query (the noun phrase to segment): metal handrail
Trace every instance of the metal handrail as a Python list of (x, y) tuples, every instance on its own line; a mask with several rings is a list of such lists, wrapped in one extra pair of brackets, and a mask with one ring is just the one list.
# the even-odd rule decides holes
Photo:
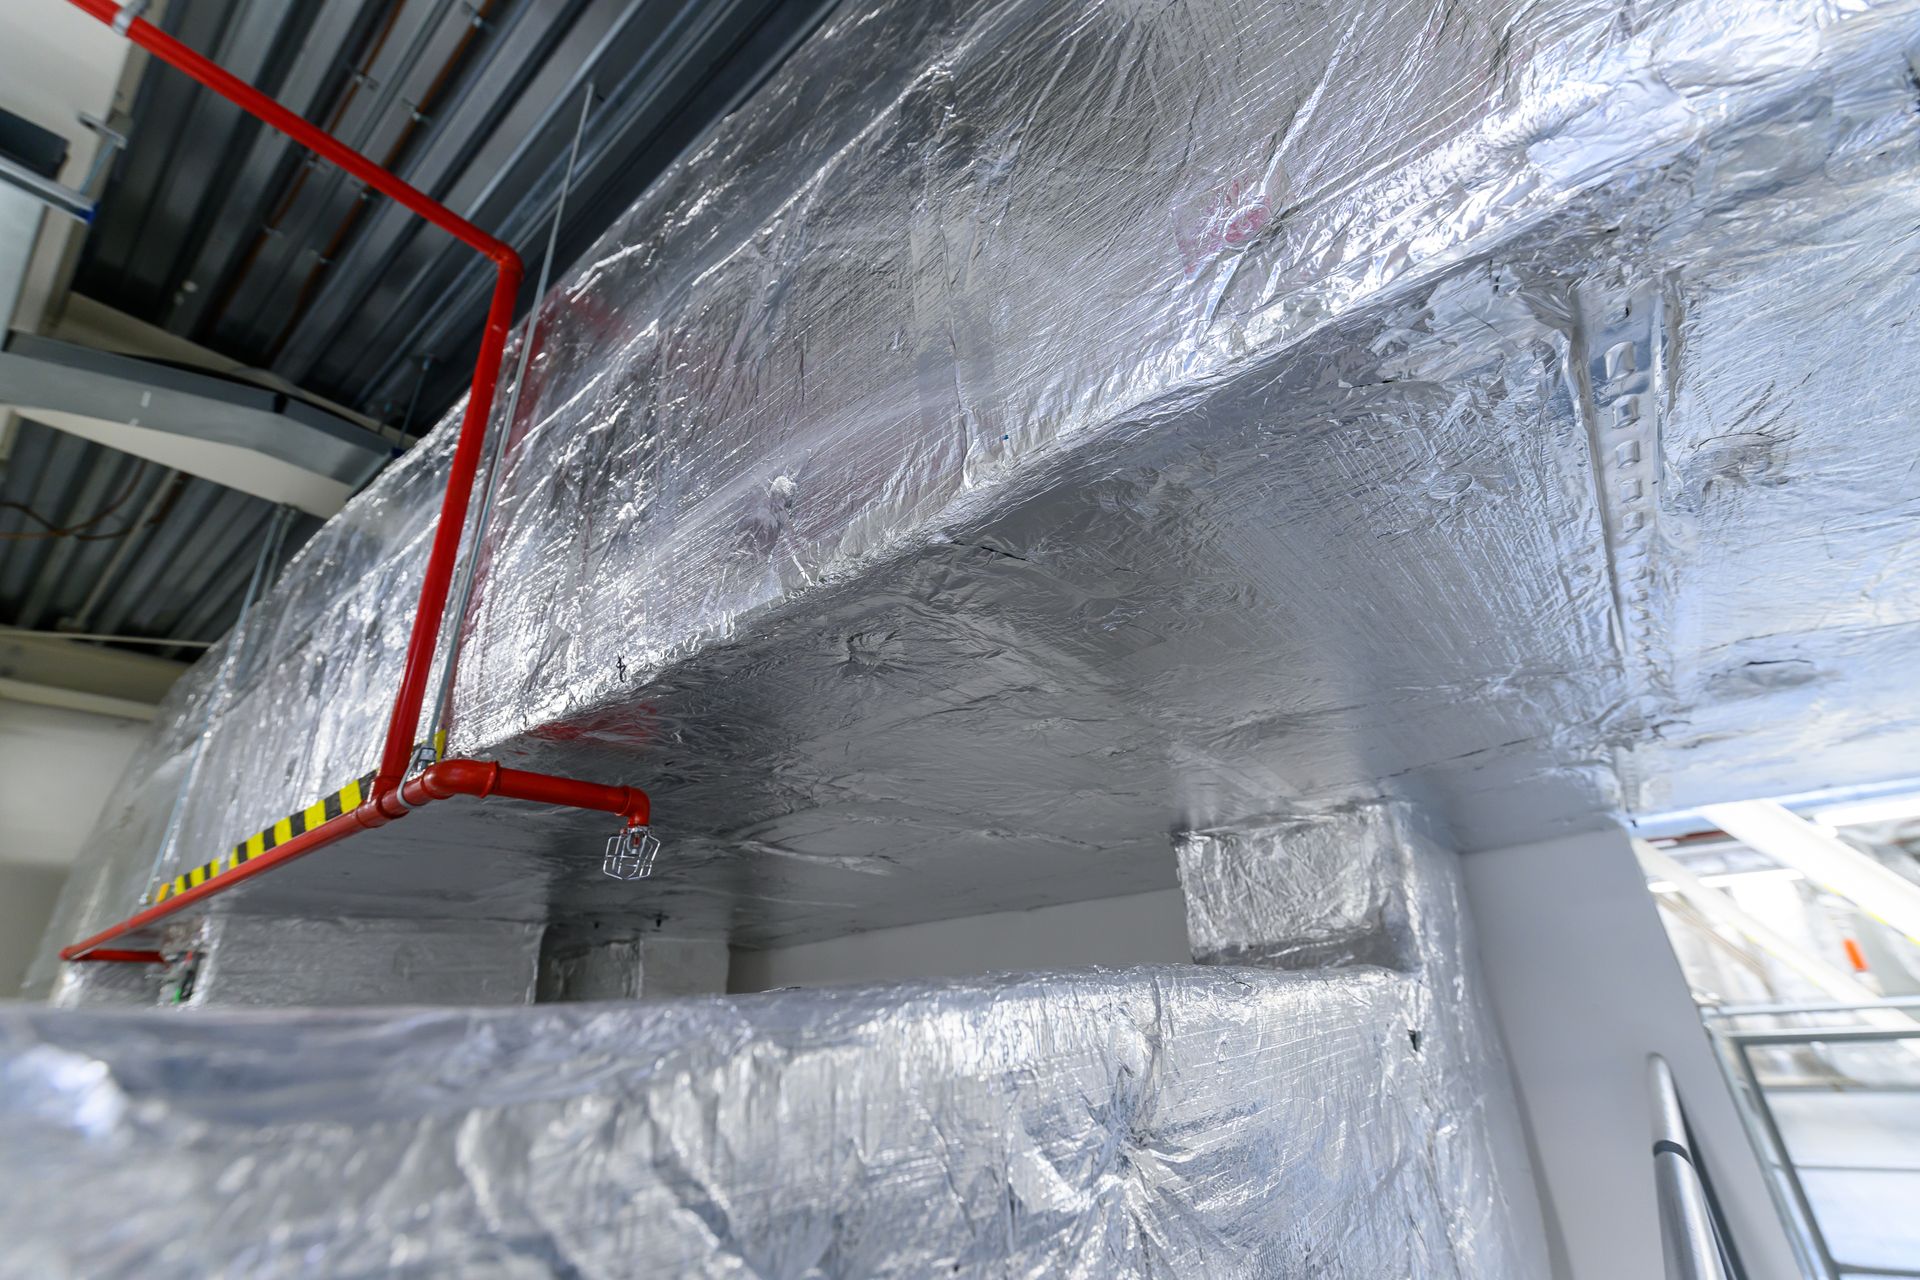
[(1903, 996), (1856, 1002), (1767, 1003), (1759, 1004), (1704, 1006), (1701, 1011), (1703, 1018), (1710, 1019), (1737, 1018), (1753, 1016), (1779, 1016), (1845, 1012), (1876, 1009), (1920, 1009), (1920, 996)]
[(1920, 1023), (1911, 1029), (1870, 1027), (1833, 1027), (1722, 1031), (1718, 1033), (1728, 1042), (1745, 1046), (1780, 1046), (1806, 1044), (1844, 1045), (1866, 1043), (1892, 1043), (1920, 1038)]
[(1656, 1053), (1648, 1061), (1652, 1114), (1654, 1172), (1667, 1280), (1738, 1280), (1739, 1272), (1729, 1257), (1722, 1228), (1695, 1157), (1679, 1096), (1667, 1063)]

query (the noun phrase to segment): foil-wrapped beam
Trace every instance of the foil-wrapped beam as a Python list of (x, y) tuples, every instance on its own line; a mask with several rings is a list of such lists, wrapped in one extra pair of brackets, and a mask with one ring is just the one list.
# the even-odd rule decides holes
[[(46, 997), (57, 1006), (134, 1005), (330, 1007), (403, 1004), (514, 1005), (532, 1002), (543, 983), (543, 926), (512, 921), (337, 916), (316, 919), (284, 914), (218, 914), (167, 931), (161, 949), (166, 963), (88, 962), (61, 966)], [(596, 998), (639, 993), (637, 969), (633, 992), (609, 990)]]
[[(1518, 1132), (1505, 1070), (1481, 1000), (1455, 861), (1405, 805), (1368, 804), (1301, 821), (1183, 839), (1182, 869), (1213, 952), (1341, 962), (1314, 972), (1218, 965), (1059, 973), (738, 997), (486, 1010), (264, 1014), (210, 1008), (192, 1016), (0, 1009), (0, 1141), (36, 1156), (0, 1169), (0, 1223), (10, 1259), (30, 1275), (393, 1274), (646, 1276), (807, 1275), (1429, 1277), (1530, 1280), (1547, 1269)], [(590, 942), (588, 934), (549, 937), (542, 980), (577, 988), (637, 978), (667, 940)], [(1285, 887), (1352, 868), (1365, 891), (1314, 897)]]
[[(1920, 610), (1901, 513), (1920, 496), (1920, 471), (1897, 465), (1908, 430), (1899, 320), (1920, 305), (1907, 196), (1920, 130), (1909, 85), (1920, 12), (1911, 1), (1675, 0), (1632, 6), (1478, 0), (1445, 10), (1366, 0), (1331, 11), (1245, 0), (1160, 3), (848, 2), (762, 90), (690, 152), (547, 298), (470, 610), (455, 697), (454, 749), (651, 789), (672, 854), (647, 889), (649, 909), (756, 944), (1171, 884), (1159, 832), (1233, 827), (1275, 803), (1314, 813), (1396, 778), (1476, 847), (1530, 839), (1638, 809), (1887, 777), (1920, 747)], [(175, 871), (366, 770), (384, 718), (449, 432), (443, 427), (321, 532), (230, 645), (241, 654), (185, 806)], [(158, 727), (63, 905), (52, 940), (67, 942), (130, 911), (153, 853), (197, 719)]]
[(188, 1003), (198, 1006), (221, 1005), (331, 1006), (408, 1004), (515, 1005), (530, 1003), (535, 993), (542, 937), (542, 927), (511, 922), (231, 916), (217, 915), (209, 919), (194, 940), (181, 940), (180, 951), (190, 947), (203, 959), (196, 967)]
[(1368, 964), (1401, 970), (1419, 967), (1409, 923), (1409, 850), (1378, 828), (1393, 821), (1382, 809), (1372, 807), (1342, 815), (1299, 818), (1266, 825), (1186, 833), (1175, 839), (1194, 958), (1204, 963), (1254, 964), (1287, 970)]
[(542, 936), (539, 977), (535, 998), (542, 1003), (724, 994), (728, 990), (729, 949), (724, 939), (704, 938), (688, 939), (578, 925), (549, 925)]
[(1493, 1242), (1502, 1261), (1493, 1273), (1547, 1275), (1534, 1186), (1511, 1076), (1481, 976), (1457, 855), (1436, 838), (1429, 816), (1404, 801), (1372, 801), (1304, 818), (1182, 836), (1176, 843), (1195, 959), (1214, 964), (1254, 964), (1287, 970), (1332, 966), (1334, 974), (1375, 966), (1408, 975), (1409, 1037), (1426, 1058), (1429, 1102), (1445, 1127), (1431, 1153), (1453, 1182), (1489, 1186), (1489, 1194), (1462, 1204), (1450, 1228), (1464, 1240)]
[(1457, 1065), (1407, 1033), (1429, 1015), (1408, 979), (1379, 969), (1306, 976), (1251, 969), (1175, 967), (732, 998), (520, 1009), (283, 1015), (209, 1010), (191, 1017), (10, 1007), (0, 1010), (0, 1143), (31, 1156), (0, 1168), (0, 1220), (10, 1270), (22, 1275), (144, 1276), (371, 1274), (398, 1276), (1180, 1276), (1529, 1278), (1523, 1226), (1510, 1221), (1491, 1170), (1459, 1150), (1477, 1079), (1436, 1087)]

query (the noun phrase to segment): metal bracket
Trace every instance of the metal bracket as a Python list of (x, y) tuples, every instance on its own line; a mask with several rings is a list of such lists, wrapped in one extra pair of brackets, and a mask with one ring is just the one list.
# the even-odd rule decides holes
[(79, 122), (100, 137), (101, 142), (94, 154), (88, 173), (77, 188), (68, 187), (51, 178), (45, 177), (5, 157), (0, 157), (0, 180), (24, 190), (54, 209), (84, 224), (91, 223), (96, 207), (96, 186), (114, 158), (126, 145), (126, 138), (103, 121), (84, 112), (78, 113)]
[(97, 197), (99, 193), (96, 188), (100, 178), (113, 161), (113, 157), (127, 147), (127, 138), (104, 120), (83, 111), (78, 113), (79, 123), (100, 138), (100, 145), (96, 151), (87, 174), (79, 185), (79, 190), (91, 197)]
[(126, 36), (134, 21), (141, 17), (148, 6), (148, 0), (124, 0), (111, 23), (112, 29), (120, 36)]
[(0, 155), (0, 181), (19, 188), (48, 206), (84, 224), (90, 223), (94, 213), (94, 204), (86, 194), (44, 177), (7, 157)]

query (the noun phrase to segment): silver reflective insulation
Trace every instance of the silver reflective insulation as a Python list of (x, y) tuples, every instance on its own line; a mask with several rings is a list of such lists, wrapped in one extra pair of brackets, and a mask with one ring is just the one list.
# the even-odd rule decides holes
[[(167, 1014), (0, 1008), (0, 1143), (35, 1157), (0, 1167), (0, 1274), (27, 1276), (711, 1276), (1446, 1277), (1525, 1280), (1545, 1275), (1544, 1245), (1497, 1041), (1484, 1015), (1453, 856), (1409, 830), (1405, 812), (1374, 807), (1334, 816), (1312, 839), (1341, 842), (1379, 885), (1407, 954), (1401, 968), (1358, 965), (1307, 972), (1177, 966), (720, 998), (486, 1010)], [(1246, 833), (1281, 882), (1308, 873), (1290, 855), (1302, 830)], [(1294, 926), (1261, 912), (1246, 927), (1272, 937)]]
[[(569, 815), (480, 807), (394, 826), (514, 928), (640, 919), (745, 946), (1182, 884), (1203, 966), (598, 1006), (314, 1013), (0, 1010), (0, 1137), (37, 1158), (0, 1167), (0, 1224), (19, 1275), (301, 1275), (315, 1255), (346, 1274), (1542, 1276), (1508, 1094), (1446, 848), (1528, 840), (1617, 813), (1890, 776), (1920, 745), (1910, 317), (1920, 296), (1913, 203), (1920, 4), (1836, 0), (1123, 2), (849, 0), (758, 94), (702, 141), (546, 299), (470, 607), (455, 688), (454, 751), (650, 789), (667, 853), (643, 892), (599, 879), (591, 830)], [(445, 424), (319, 534), (227, 643), (238, 655), (185, 800), (180, 867), (366, 771), (379, 744), (451, 431)], [(70, 941), (135, 909), (215, 687), (216, 651), (176, 692), (75, 875), (49, 943)], [(381, 897), (381, 881), (301, 906), (319, 935), (392, 934), (453, 913), (454, 889)], [(557, 993), (645, 993), (645, 941), (552, 949), (544, 976)], [(111, 966), (68, 966), (65, 999), (152, 998)], [(1385, 787), (1421, 801), (1444, 839), (1365, 799)], [(245, 975), (248, 950), (215, 948), (213, 977)]]
[(204, 959), (194, 972), (188, 1005), (256, 1005), (316, 1007), (354, 1005), (521, 1005), (534, 1000), (543, 937), (541, 927), (511, 922), (372, 919), (316, 919), (227, 915), (209, 919), (190, 943)]
[(502, 1277), (842, 1276), (1500, 1277), (1526, 1274), (1479, 1265), (1484, 1241), (1461, 1195), (1485, 1196), (1486, 1186), (1456, 1184), (1422, 1060), (1408, 1039), (1410, 987), (1383, 971), (1321, 976), (1181, 968), (727, 998), (484, 1011), (143, 1014), (9, 1007), (0, 1011), (0, 1141), (31, 1157), (0, 1168), (1, 1274), (26, 1278), (360, 1275)]
[(1402, 845), (1384, 841), (1369, 806), (1346, 815), (1290, 819), (1281, 823), (1181, 834), (1176, 843), (1190, 945), (1195, 958), (1205, 963), (1252, 963), (1289, 970), (1361, 964), (1418, 968), (1420, 961), (1410, 938), (1408, 877)]
[[(1289, 4), (1276, 1), (875, 3), (847, 2), (758, 94), (699, 143), (545, 300), (470, 609), (455, 690), (454, 750), (651, 789), (668, 853), (642, 899), (595, 885), (591, 856), (533, 832), (539, 886), (580, 878), (570, 911), (661, 917), (756, 947), (923, 919), (1170, 886), (1166, 834), (1290, 819), (1392, 786), (1423, 801), (1468, 849), (1592, 825), (1611, 813), (1891, 777), (1920, 745), (1920, 589), (1907, 518), (1920, 494), (1907, 412), (1920, 247), (1913, 233), (1915, 4), (1794, 0)], [(247, 649), (188, 799), (183, 866), (367, 769), (378, 744), (450, 429), (447, 424), (322, 531), (231, 643)], [(54, 929), (66, 941), (131, 911), (190, 736), (189, 689), (114, 803)]]
[(1422, 1055), (1435, 1139), (1429, 1153), (1446, 1183), (1459, 1189), (1446, 1225), (1459, 1255), (1473, 1257), (1468, 1274), (1545, 1277), (1550, 1272), (1528, 1147), (1500, 1037), (1486, 993), (1458, 860), (1417, 806), (1371, 800), (1305, 818), (1188, 835), (1179, 841), (1180, 873), (1195, 958), (1207, 964), (1241, 964), (1333, 975), (1379, 968), (1403, 974), (1410, 987), (1409, 1043)]

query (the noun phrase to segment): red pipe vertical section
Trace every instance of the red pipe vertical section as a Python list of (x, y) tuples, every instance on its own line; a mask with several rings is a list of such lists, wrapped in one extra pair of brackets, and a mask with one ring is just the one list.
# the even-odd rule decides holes
[[(373, 789), (376, 796), (397, 790), (406, 775), (459, 549), (466, 512), (478, 468), (523, 268), (515, 251), (294, 112), (144, 20), (134, 16), (124, 27), (130, 41), (475, 249), (496, 263), (499, 273), (421, 589), (402, 674)], [(123, 6), (114, 0), (69, 0), (73, 5), (106, 24), (118, 27)]]
[(397, 696), (373, 790), (379, 796), (398, 788), (404, 780), (421, 714), (440, 627), (458, 557), (466, 514), (480, 460), (521, 276), (518, 257), (500, 266), (465, 414), (450, 466), (449, 478), (435, 530)]

